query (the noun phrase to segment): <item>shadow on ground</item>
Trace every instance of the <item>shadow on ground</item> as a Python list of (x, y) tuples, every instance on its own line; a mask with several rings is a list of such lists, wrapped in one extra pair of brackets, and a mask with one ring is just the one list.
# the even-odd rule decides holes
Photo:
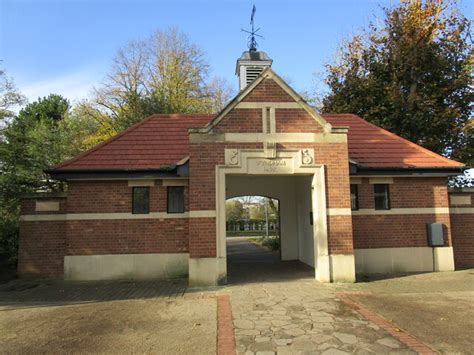
[(279, 251), (272, 251), (254, 243), (249, 238), (241, 237), (229, 237), (227, 240), (227, 280), (230, 285), (266, 282), (272, 282), (293, 281), (305, 279), (309, 280), (314, 279), (314, 268), (311, 267), (299, 261), (281, 261)]
[(19, 279), (21, 280), (14, 280), (0, 286), (0, 306), (18, 307), (63, 305), (96, 302), (138, 299), (167, 298), (170, 299), (182, 297), (187, 289), (187, 279), (140, 281), (112, 281), (78, 282), (35, 280)]

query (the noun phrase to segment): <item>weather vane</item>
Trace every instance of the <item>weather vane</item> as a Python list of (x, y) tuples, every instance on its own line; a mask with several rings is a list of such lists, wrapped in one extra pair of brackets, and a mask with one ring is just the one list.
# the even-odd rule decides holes
[(260, 27), (256, 29), (254, 27), (254, 18), (256, 10), (256, 6), (254, 4), (252, 10), (250, 23), (251, 27), (251, 31), (245, 30), (246, 29), (241, 29), (242, 31), (247, 33), (249, 34), (248, 39), (249, 39), (248, 46), (250, 51), (256, 51), (258, 45), (255, 37), (259, 37), (264, 38), (264, 37), (256, 33), (260, 30)]

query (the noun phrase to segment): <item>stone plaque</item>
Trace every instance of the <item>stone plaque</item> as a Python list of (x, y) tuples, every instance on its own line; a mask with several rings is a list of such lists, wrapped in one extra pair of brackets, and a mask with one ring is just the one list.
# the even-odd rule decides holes
[(35, 211), (39, 212), (54, 211), (59, 211), (60, 209), (60, 203), (56, 201), (36, 201), (35, 207)]
[(247, 164), (248, 162), (248, 174), (294, 174), (294, 166), (292, 158), (279, 158), (273, 159), (253, 158), (249, 158)]

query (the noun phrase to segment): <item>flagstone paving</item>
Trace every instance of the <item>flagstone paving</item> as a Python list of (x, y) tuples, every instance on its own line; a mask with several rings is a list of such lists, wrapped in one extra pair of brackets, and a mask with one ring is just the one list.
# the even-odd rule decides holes
[(277, 283), (265, 283), (242, 285), (227, 288), (226, 291), (230, 292), (238, 354), (299, 354), (367, 354), (416, 354), (403, 344), (373, 323), (360, 316), (357, 312), (340, 302), (336, 296), (337, 286), (320, 284), (313, 281), (300, 281)]

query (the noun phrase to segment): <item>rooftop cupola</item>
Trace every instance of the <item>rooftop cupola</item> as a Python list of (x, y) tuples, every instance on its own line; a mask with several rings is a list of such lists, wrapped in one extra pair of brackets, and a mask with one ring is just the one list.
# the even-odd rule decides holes
[(243, 52), (242, 56), (237, 60), (236, 70), (236, 74), (239, 78), (239, 90), (243, 90), (246, 86), (256, 79), (256, 78), (262, 71), (268, 67), (271, 67), (273, 61), (266, 53), (262, 51), (258, 51), (254, 48), (250, 48), (250, 50)]
[(241, 57), (237, 60), (236, 69), (236, 74), (239, 78), (239, 90), (243, 90), (248, 85), (256, 79), (260, 73), (264, 71), (267, 67), (271, 67), (273, 61), (265, 52), (257, 50), (257, 46), (256, 37), (262, 37), (258, 32), (260, 28), (255, 29), (254, 24), (254, 19), (256, 8), (254, 4), (252, 11), (250, 23), (251, 27), (250, 31), (242, 29), (242, 31), (248, 33), (248, 46), (249, 50), (244, 52)]

